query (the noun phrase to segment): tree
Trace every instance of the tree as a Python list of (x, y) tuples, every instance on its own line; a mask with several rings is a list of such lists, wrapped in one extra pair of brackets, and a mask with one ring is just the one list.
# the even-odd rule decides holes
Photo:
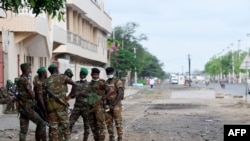
[(65, 13), (64, 8), (66, 1), (67, 0), (1, 0), (0, 3), (0, 8), (4, 9), (5, 10), (10, 10), (14, 12), (14, 13), (18, 13), (20, 8), (27, 7), (32, 11), (32, 13), (36, 15), (37, 17), (40, 13), (45, 12), (49, 14), (47, 15), (51, 15), (54, 18), (56, 15), (59, 21), (62, 20), (63, 20), (63, 16)]
[(127, 71), (131, 71), (131, 70), (133, 67), (135, 63), (134, 58), (134, 54), (128, 50), (126, 49), (119, 49), (117, 53), (113, 53), (112, 56), (112, 63), (111, 65), (116, 68), (117, 71), (115, 72), (119, 72), (119, 76), (123, 76), (122, 77), (127, 75)]
[[(113, 39), (108, 39), (108, 46), (111, 46), (113, 49), (112, 45), (115, 41), (115, 45), (118, 46), (118, 52), (113, 52), (112, 54), (111, 65), (120, 71), (120, 74), (126, 74), (122, 72), (125, 72), (129, 70), (130, 70), (133, 75), (136, 67), (136, 71), (139, 77), (144, 77), (149, 75), (155, 77), (161, 76), (165, 76), (165, 72), (162, 69), (163, 64), (158, 61), (157, 57), (154, 56), (149, 53), (146, 48), (144, 48), (142, 44), (139, 42), (146, 40), (147, 40), (147, 36), (144, 34), (137, 34), (136, 30), (139, 26), (138, 24), (131, 22), (129, 22), (123, 26), (119, 26), (115, 27), (113, 31), (114, 31), (110, 37), (111, 38), (115, 38), (115, 40)], [(136, 54), (134, 54), (134, 49), (136, 49)], [(136, 56), (136, 58), (133, 57)]]

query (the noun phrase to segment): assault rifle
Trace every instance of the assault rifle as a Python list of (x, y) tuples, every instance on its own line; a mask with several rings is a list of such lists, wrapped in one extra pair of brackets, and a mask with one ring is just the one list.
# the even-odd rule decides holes
[[(21, 106), (23, 109), (24, 107), (23, 108), (24, 104), (23, 102), (19, 97), (19, 95), (17, 91), (18, 90), (14, 90), (14, 86), (10, 86), (8, 89), (8, 91), (9, 91), (15, 96), (17, 101), (20, 107)], [(46, 117), (44, 113), (39, 106), (35, 103), (35, 110), (44, 121), (46, 121)]]
[(63, 100), (58, 97), (55, 95), (50, 91), (46, 88), (47, 89), (45, 89), (47, 93), (49, 96), (50, 97), (54, 99), (58, 102), (63, 105), (64, 105), (67, 109), (70, 105)]

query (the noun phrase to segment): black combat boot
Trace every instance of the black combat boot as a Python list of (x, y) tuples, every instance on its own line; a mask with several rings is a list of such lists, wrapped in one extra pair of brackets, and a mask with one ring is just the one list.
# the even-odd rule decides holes
[(116, 141), (122, 141), (122, 137), (118, 137), (118, 140)]

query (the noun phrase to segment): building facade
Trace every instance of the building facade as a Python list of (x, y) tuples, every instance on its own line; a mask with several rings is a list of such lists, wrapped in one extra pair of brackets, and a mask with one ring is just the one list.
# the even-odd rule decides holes
[[(107, 64), (107, 44), (106, 42), (107, 36), (112, 30), (110, 16), (104, 11), (103, 0), (68, 0), (66, 4), (66, 11), (65, 20), (59, 22), (56, 18), (54, 19), (49, 18), (46, 14), (40, 14), (37, 18), (26, 8), (20, 9), (19, 14), (15, 14), (9, 11), (6, 12), (6, 18), (0, 18), (0, 28), (1, 32), (0, 37), (0, 87), (4, 85), (7, 79), (14, 80), (14, 78), (19, 77), (21, 73), (20, 64), (28, 62), (32, 64), (32, 71), (33, 75), (36, 75), (36, 70), (41, 66), (47, 67), (52, 63), (57, 63), (61, 74), (65, 69), (70, 68), (74, 71), (74, 79), (79, 79), (79, 73), (80, 67), (87, 67), (89, 70), (93, 67), (97, 67), (101, 69), (101, 77), (105, 77), (105, 73), (104, 68)], [(88, 76), (88, 77), (90, 81), (90, 76)]]

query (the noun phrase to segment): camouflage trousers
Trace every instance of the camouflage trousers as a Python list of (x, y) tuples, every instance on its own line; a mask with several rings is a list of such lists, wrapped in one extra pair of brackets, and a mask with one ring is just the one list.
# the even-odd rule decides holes
[(19, 108), (20, 116), (20, 126), (19, 141), (24, 141), (26, 140), (26, 136), (28, 131), (29, 124), (29, 120), (30, 120), (37, 125), (36, 129), (35, 134), (36, 141), (46, 141), (46, 123), (32, 108), (28, 108), (22, 109), (24, 108)]
[[(69, 126), (68, 113), (66, 108), (64, 107), (61, 108), (53, 112), (48, 114), (49, 128), (49, 141), (60, 141), (64, 140), (65, 141), (69, 141), (70, 139), (70, 133)], [(59, 133), (59, 128), (61, 132), (60, 131), (60, 136)], [(63, 138), (59, 138), (59, 136), (61, 137)]]
[(104, 109), (102, 104), (94, 106), (90, 106), (89, 109), (89, 120), (90, 126), (94, 136), (94, 140), (97, 141), (103, 141), (105, 140), (105, 136), (106, 132), (105, 131), (106, 127), (105, 122), (105, 114)]
[(105, 120), (107, 127), (108, 132), (110, 137), (110, 141), (114, 141), (114, 128), (113, 126), (115, 122), (115, 126), (117, 130), (118, 138), (120, 138), (121, 139), (123, 134), (122, 121), (122, 106), (121, 102), (120, 102), (115, 105), (109, 105), (110, 109), (110, 111), (106, 112), (105, 115)]
[(72, 111), (69, 119), (70, 125), (69, 127), (71, 132), (72, 132), (72, 129), (75, 123), (78, 119), (81, 116), (83, 120), (84, 126), (84, 141), (87, 140), (89, 133), (89, 125), (90, 127), (89, 122), (88, 115), (89, 111), (88, 108), (90, 108), (86, 105), (81, 104), (77, 105), (77, 102), (74, 106), (73, 110)]
[(5, 108), (5, 113), (9, 113), (17, 111), (16, 110), (16, 102), (14, 101), (10, 101), (12, 102), (7, 103), (6, 110)]

